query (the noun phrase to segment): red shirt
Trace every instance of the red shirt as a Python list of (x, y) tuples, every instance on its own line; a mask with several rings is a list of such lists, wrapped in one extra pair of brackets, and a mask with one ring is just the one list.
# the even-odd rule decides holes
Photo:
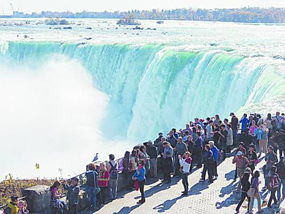
[[(98, 180), (98, 186), (101, 187), (108, 187), (108, 180), (102, 181)], [(109, 179), (110, 176), (108, 171), (105, 171), (102, 175), (101, 173), (101, 177), (100, 175), (99, 178), (104, 179)]]

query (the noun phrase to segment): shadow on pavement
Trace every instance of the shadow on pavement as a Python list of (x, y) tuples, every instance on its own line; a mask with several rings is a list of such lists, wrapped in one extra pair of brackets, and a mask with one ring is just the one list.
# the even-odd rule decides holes
[(157, 212), (162, 213), (170, 209), (178, 200), (183, 198), (183, 196), (178, 196), (180, 197), (177, 197), (173, 199), (164, 201), (163, 203), (158, 205), (153, 208), (155, 210), (157, 210)]

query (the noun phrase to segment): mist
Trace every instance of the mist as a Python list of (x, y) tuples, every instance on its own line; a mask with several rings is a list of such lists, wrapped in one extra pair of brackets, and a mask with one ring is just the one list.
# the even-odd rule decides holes
[[(20, 64), (14, 65), (10, 62), (0, 62), (0, 95), (1, 99), (0, 112), (0, 134), (1, 150), (0, 161), (1, 165), (0, 176), (1, 181), (10, 173), (17, 178), (30, 178), (41, 177), (52, 178), (61, 176), (59, 169), (61, 167), (63, 177), (71, 176), (83, 172), (86, 166), (93, 158), (96, 152), (100, 152), (99, 156), (101, 160), (105, 159), (110, 152), (114, 152), (118, 156), (123, 155), (122, 142), (116, 143), (108, 141), (101, 133), (100, 128), (105, 112), (106, 107), (109, 101), (109, 97), (96, 89), (91, 77), (86, 71), (78, 62), (65, 59), (57, 59), (49, 61), (40, 67), (34, 68)], [(36, 170), (35, 163), (39, 163), (40, 169)], [(110, 143), (113, 145), (109, 151)]]

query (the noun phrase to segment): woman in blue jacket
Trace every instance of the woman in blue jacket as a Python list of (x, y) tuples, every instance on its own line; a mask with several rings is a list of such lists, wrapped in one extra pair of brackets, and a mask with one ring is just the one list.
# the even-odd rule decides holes
[(143, 204), (145, 201), (144, 187), (146, 178), (145, 175), (146, 171), (144, 165), (145, 167), (145, 165), (144, 161), (140, 161), (139, 166), (136, 172), (133, 176), (133, 179), (138, 181), (138, 183), (141, 195), (141, 200), (139, 200), (138, 204)]

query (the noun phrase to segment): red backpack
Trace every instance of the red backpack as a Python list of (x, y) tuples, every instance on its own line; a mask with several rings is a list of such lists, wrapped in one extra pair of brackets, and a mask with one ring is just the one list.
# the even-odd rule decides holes
[(277, 189), (279, 185), (280, 180), (278, 175), (276, 174), (274, 174), (271, 180), (270, 184), (270, 188), (275, 189)]

